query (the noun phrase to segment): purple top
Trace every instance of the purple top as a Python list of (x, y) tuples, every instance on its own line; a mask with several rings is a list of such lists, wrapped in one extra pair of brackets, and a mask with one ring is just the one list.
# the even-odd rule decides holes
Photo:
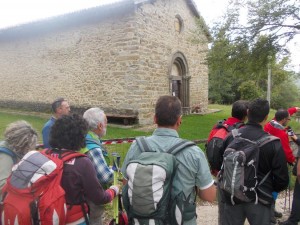
[(95, 204), (98, 205), (106, 204), (112, 200), (112, 197), (108, 191), (103, 190), (103, 189), (97, 178), (95, 169), (91, 162), (89, 158), (85, 157), (80, 157), (71, 160), (65, 163), (63, 175), (61, 184), (64, 189), (66, 193), (66, 200), (67, 204), (73, 205), (81, 203), (83, 199), (89, 200)]

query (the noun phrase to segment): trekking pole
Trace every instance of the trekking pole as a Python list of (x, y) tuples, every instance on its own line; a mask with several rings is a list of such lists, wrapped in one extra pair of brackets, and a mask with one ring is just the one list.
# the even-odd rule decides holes
[(290, 194), (291, 182), (291, 178), (292, 168), (293, 167), (289, 166), (289, 171), (288, 169), (289, 175), (289, 183), (288, 187), (289, 197), (289, 212), (291, 211), (291, 207), (290, 204), (291, 206), (290, 202), (290, 198), (291, 198)]
[(285, 195), (284, 208), (284, 213), (286, 211), (286, 207), (287, 193), (287, 188), (285, 191)]
[[(113, 166), (112, 168), (114, 172), (114, 185), (118, 185), (119, 172), (120, 160), (120, 155), (119, 157), (118, 153), (112, 153), (112, 156), (116, 158), (116, 159), (117, 160), (113, 159)], [(113, 215), (114, 225), (118, 225), (119, 223), (119, 201), (117, 195), (113, 200)]]

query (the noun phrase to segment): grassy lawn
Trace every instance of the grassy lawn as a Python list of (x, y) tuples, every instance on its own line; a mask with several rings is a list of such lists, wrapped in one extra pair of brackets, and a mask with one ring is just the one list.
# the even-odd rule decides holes
[[(226, 118), (230, 116), (231, 110), (231, 106), (227, 105), (209, 105), (209, 109), (218, 109), (218, 112), (203, 115), (195, 114), (190, 115), (186, 116), (183, 116), (183, 121), (179, 131), (180, 136), (185, 139), (194, 140), (207, 139), (208, 134), (212, 127), (218, 120)], [(19, 120), (26, 120), (38, 131), (39, 135), (39, 140), (42, 141), (41, 135), (41, 131), (44, 124), (48, 119), (51, 115), (46, 115), (44, 114), (40, 115), (35, 113), (25, 112), (5, 111), (7, 110), (0, 109), (0, 139), (3, 139), (3, 134), (6, 126), (10, 123)], [(140, 130), (139, 127), (134, 127), (128, 128), (120, 126), (109, 126), (105, 138), (107, 139), (133, 137), (145, 135), (150, 135), (153, 130), (143, 131)], [(293, 128), (296, 133), (300, 133), (300, 124), (293, 119), (292, 120), (289, 125)], [(272, 109), (268, 119), (273, 119), (275, 111)]]

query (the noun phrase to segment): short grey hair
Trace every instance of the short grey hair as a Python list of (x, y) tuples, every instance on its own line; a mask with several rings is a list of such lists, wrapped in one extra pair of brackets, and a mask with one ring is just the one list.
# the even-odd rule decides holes
[(35, 149), (37, 142), (37, 137), (38, 137), (37, 133), (27, 121), (21, 120), (22, 121), (17, 121), (12, 123), (8, 125), (4, 133), (5, 141), (9, 149), (17, 153), (20, 157), (24, 155), (29, 151)]
[(104, 124), (105, 114), (103, 110), (97, 107), (96, 107), (88, 109), (84, 112), (83, 117), (87, 122), (88, 124), (89, 130), (93, 130), (96, 129), (99, 123)]

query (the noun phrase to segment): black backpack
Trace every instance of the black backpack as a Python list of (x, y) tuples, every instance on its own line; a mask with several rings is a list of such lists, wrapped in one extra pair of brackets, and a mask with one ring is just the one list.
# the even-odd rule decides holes
[(237, 203), (250, 202), (258, 203), (257, 189), (267, 178), (271, 172), (270, 170), (259, 183), (257, 176), (257, 171), (259, 159), (259, 149), (264, 145), (270, 142), (278, 139), (279, 138), (269, 135), (264, 136), (257, 141), (254, 141), (241, 137), (237, 130), (233, 130), (232, 132), (234, 139), (228, 146), (225, 150), (224, 155), (222, 167), (218, 178), (219, 182), (219, 186), (223, 191), (226, 202), (233, 205)]

